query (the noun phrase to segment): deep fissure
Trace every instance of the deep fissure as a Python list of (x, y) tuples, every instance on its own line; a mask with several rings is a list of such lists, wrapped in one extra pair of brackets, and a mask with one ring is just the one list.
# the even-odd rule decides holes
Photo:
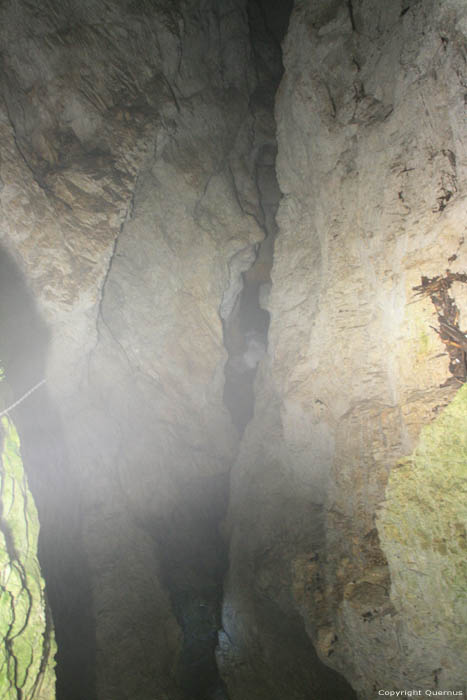
[[(95, 696), (95, 624), (87, 559), (83, 546), (80, 487), (67, 467), (67, 456), (58, 415), (45, 388), (13, 412), (23, 440), (23, 456), (32, 492), (38, 506), (41, 525), (39, 556), (46, 583), (58, 645), (57, 666), (57, 700), (92, 700)], [(152, 539), (161, 578), (168, 592), (175, 617), (182, 631), (183, 643), (175, 672), (182, 700), (228, 700), (228, 692), (217, 667), (215, 654), (222, 625), (221, 614), (224, 579), (228, 563), (227, 543), (219, 528), (226, 515), (229, 493), (228, 478), (222, 476), (203, 480), (183, 481), (178, 485), (183, 497), (169, 516), (161, 517), (134, 515), (135, 524)], [(233, 307), (223, 321), (224, 343), (228, 353), (225, 369), (224, 401), (240, 438), (254, 413), (254, 383), (258, 365), (267, 350), (269, 314), (266, 308), (271, 282), (274, 242), (277, 231), (275, 218), (281, 195), (276, 178), (275, 163), (277, 148), (273, 114), (275, 95), (283, 72), (280, 44), (286, 30), (292, 2), (267, 3), (263, 0), (250, 0), (248, 7), (250, 38), (258, 84), (249, 104), (256, 123), (254, 176), (258, 206), (256, 216), (265, 238), (247, 254), (253, 261), (242, 269), (239, 288)], [(1, 276), (9, 295), (2, 296), (5, 303), (1, 318), (21, 318), (21, 331), (7, 332), (13, 346), (2, 348), (1, 358), (16, 394), (24, 390), (43, 373), (48, 349), (48, 332), (15, 265), (5, 253), (2, 259), (9, 273)], [(21, 313), (14, 314), (15, 303), (20, 305)], [(271, 611), (279, 623), (282, 614)]]
[[(240, 289), (230, 314), (223, 318), (224, 343), (229, 355), (225, 368), (224, 401), (241, 436), (253, 415), (254, 407), (254, 384), (258, 365), (267, 350), (267, 339), (269, 324), (269, 314), (266, 308), (268, 295), (270, 291), (274, 244), (277, 228), (275, 217), (281, 197), (276, 175), (275, 164), (277, 149), (274, 115), (275, 95), (283, 73), (281, 53), (281, 42), (286, 32), (292, 6), (291, 2), (280, 3), (276, 2), (266, 3), (261, 0), (250, 0), (247, 8), (249, 20), (250, 38), (259, 83), (250, 101), (250, 108), (255, 116), (256, 131), (255, 183), (259, 206), (257, 218), (266, 238), (255, 248), (252, 265), (242, 271)], [(271, 123), (265, 129), (263, 111), (270, 115)]]
[(419, 695), (433, 688), (465, 696), (465, 514), (467, 309), (463, 137), (466, 7), (461, 1), (420, 3), (344, 0), (134, 0), (34, 3), (18, 0), (0, 8), (0, 213), (0, 638), (0, 694), (7, 700), (361, 700), (410, 685)]
[[(228, 691), (220, 675), (215, 656), (218, 645), (218, 633), (222, 626), (221, 616), (224, 579), (228, 564), (228, 543), (219, 529), (226, 515), (229, 495), (228, 476), (185, 485), (181, 489), (187, 495), (178, 505), (176, 513), (168, 520), (162, 518), (142, 524), (154, 540), (158, 559), (161, 563), (161, 574), (170, 596), (176, 617), (182, 629), (184, 638), (178, 669), (183, 697), (187, 700), (229, 700)], [(261, 225), (266, 239), (254, 250), (254, 263), (241, 273), (240, 289), (230, 313), (223, 321), (224, 343), (229, 356), (225, 368), (224, 401), (241, 436), (253, 414), (254, 400), (254, 381), (258, 364), (266, 351), (269, 314), (263, 307), (269, 291), (274, 241), (277, 228), (274, 218), (281, 198), (275, 171), (276, 144), (274, 132), (259, 136), (255, 175)], [(251, 43), (254, 47), (261, 33), (263, 42), (274, 48), (276, 63), (280, 66), (280, 41), (286, 29), (290, 7), (273, 6), (273, 31), (265, 23), (265, 7), (253, 0), (249, 5)], [(259, 105), (252, 104), (252, 110), (268, 108), (272, 114), (275, 93), (282, 73), (268, 67), (268, 72), (259, 83), (258, 94)], [(258, 66), (259, 71), (264, 73), (264, 66)]]
[[(69, 471), (60, 420), (45, 387), (12, 413), (22, 436), (24, 462), (33, 495), (38, 506), (41, 525), (39, 556), (46, 583), (58, 645), (57, 666), (57, 700), (92, 700), (95, 696), (95, 622), (92, 617), (91, 587), (81, 531), (82, 515), (79, 495), (80, 487)], [(135, 515), (137, 526), (150, 535), (161, 570), (161, 578), (166, 587), (184, 639), (176, 673), (185, 700), (220, 700), (229, 698), (214, 658), (221, 626), (222, 587), (227, 568), (227, 544), (219, 529), (227, 511), (228, 483), (225, 477), (180, 484), (180, 490), (186, 495), (169, 518), (146, 518)], [(257, 136), (255, 173), (260, 223), (266, 238), (254, 251), (254, 263), (242, 273), (241, 289), (229, 317), (224, 322), (224, 338), (229, 357), (226, 367), (224, 400), (241, 435), (253, 413), (254, 397), (253, 383), (258, 364), (266, 350), (269, 314), (263, 307), (269, 290), (274, 240), (276, 232), (275, 216), (280, 198), (275, 172), (276, 145), (274, 132), (261, 133), (261, 127)], [(1, 357), (15, 395), (29, 387), (32, 381), (43, 374), (48, 347), (48, 331), (35, 308), (33, 299), (14, 264), (5, 253), (2, 259), (8, 272), (2, 276), (5, 289), (2, 319), (20, 318), (22, 331), (6, 332), (13, 345), (3, 347)], [(252, 0), (249, 7), (250, 35), (260, 78), (251, 106), (258, 119), (265, 110), (272, 114), (275, 94), (281, 75), (280, 42), (285, 32), (292, 3), (270, 5)], [(274, 61), (267, 64), (272, 51)]]

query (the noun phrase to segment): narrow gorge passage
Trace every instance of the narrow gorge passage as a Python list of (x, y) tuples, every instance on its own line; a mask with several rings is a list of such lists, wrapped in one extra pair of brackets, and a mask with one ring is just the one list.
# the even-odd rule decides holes
[(258, 155), (257, 171), (257, 181), (262, 217), (261, 225), (265, 233), (265, 240), (259, 244), (254, 252), (254, 262), (246, 271), (241, 273), (241, 289), (229, 314), (223, 321), (224, 343), (229, 355), (225, 368), (224, 402), (230, 413), (233, 421), (241, 436), (253, 415), (255, 398), (254, 385), (258, 365), (266, 353), (269, 322), (269, 314), (265, 307), (271, 284), (270, 272), (272, 267), (274, 240), (276, 232), (275, 215), (280, 199), (280, 195), (275, 174), (275, 148), (269, 144), (263, 148)]
[(407, 695), (466, 697), (467, 387), (467, 205), (467, 4), (462, 0), (213, 0), (7, 0), (0, 5), (0, 640), (0, 700), (366, 700)]
[[(231, 264), (231, 269), (238, 277), (225, 315), (225, 301), (221, 306), (224, 344), (229, 355), (225, 367), (224, 401), (241, 436), (254, 411), (254, 383), (257, 367), (266, 352), (269, 315), (264, 307), (270, 287), (274, 240), (277, 229), (275, 218), (280, 198), (280, 193), (275, 172), (276, 144), (273, 111), (276, 91), (282, 74), (280, 43), (286, 31), (290, 9), (287, 3), (269, 6), (256, 0), (250, 0), (248, 9), (250, 39), (254, 55), (257, 86), (250, 99), (250, 110), (253, 116), (254, 141), (253, 172), (258, 201), (256, 217), (265, 237), (264, 241), (240, 253), (240, 271)], [(185, 700), (229, 700), (228, 690), (220, 676), (215, 657), (221, 620), (223, 585), (228, 565), (228, 542), (220, 530), (226, 515), (229, 493), (228, 475), (207, 479), (199, 485), (194, 482), (185, 486), (183, 497), (169, 520), (154, 518), (149, 531), (156, 544), (156, 556), (161, 565), (161, 577), (169, 593), (175, 616), (183, 632), (183, 643), (178, 665), (182, 693)]]
[[(115, 428), (110, 424), (102, 444), (98, 433), (107, 431), (99, 419), (97, 436), (89, 438), (85, 420), (69, 418), (65, 430), (46, 385), (28, 398), (14, 413), (23, 444), (24, 463), (41, 522), (39, 557), (47, 588), (57, 642), (57, 700), (77, 700), (153, 692), (154, 678), (174, 696), (187, 700), (228, 698), (227, 688), (220, 677), (215, 658), (221, 619), (223, 582), (228, 566), (228, 542), (220, 530), (228, 508), (228, 473), (240, 439), (232, 432), (232, 451), (223, 470), (213, 475), (186, 475), (184, 469), (172, 475), (167, 508), (133, 502), (133, 494), (122, 494), (118, 470), (110, 479), (104, 499), (124, 498), (118, 507), (126, 516), (109, 509), (103, 517), (133, 531), (134, 545), (143, 536), (150, 568), (146, 583), (135, 580), (136, 619), (157, 617), (168, 601), (151, 601), (148, 611), (138, 599), (138, 586), (150, 586), (151, 576), (160, 582), (162, 598), (168, 595), (170, 624), (177, 649), (171, 671), (152, 669), (150, 654), (135, 663), (143, 666), (143, 691), (138, 686), (138, 668), (127, 669), (133, 680), (108, 679), (105, 658), (115, 655), (118, 666), (123, 662), (114, 647), (114, 629), (123, 640), (137, 621), (129, 615), (125, 623), (122, 606), (111, 615), (104, 590), (101, 604), (95, 590), (106, 586), (106, 565), (114, 587), (116, 558), (125, 559), (125, 549), (108, 552), (104, 533), (94, 550), (95, 509), (102, 508), (102, 499), (84, 474), (86, 462), (94, 463), (100, 450), (108, 449), (105, 440), (112, 441)], [(248, 44), (250, 80), (253, 88), (239, 115), (236, 130), (249, 129), (248, 175), (244, 174), (233, 159), (245, 158), (236, 144), (221, 141), (219, 151), (211, 153), (215, 169), (225, 169), (233, 190), (227, 194), (256, 225), (259, 242), (249, 243), (227, 261), (235, 281), (228, 286), (229, 311), (222, 301), (223, 342), (229, 354), (225, 367), (224, 402), (240, 435), (253, 414), (255, 369), (266, 351), (269, 316), (264, 307), (270, 285), (276, 213), (280, 197), (275, 171), (276, 145), (274, 115), (275, 95), (282, 73), (280, 44), (285, 34), (292, 3), (269, 3), (253, 0), (241, 12)], [(59, 126), (61, 144), (51, 142), (56, 157), (37, 149), (37, 138), (19, 114), (21, 100), (14, 92), (7, 97), (7, 113), (21, 155), (42, 191), (60, 207), (67, 206), (64, 185), (71, 193), (109, 164), (108, 144), (102, 144), (76, 102), (69, 105), (64, 124)], [(112, 364), (114, 355), (127, 345), (129, 331), (120, 324), (117, 290), (121, 283), (114, 270), (124, 258), (125, 227), (143, 214), (150, 187), (157, 188), (157, 178), (149, 173), (150, 165), (145, 155), (104, 280), (96, 320), (97, 336), (83, 365), (90, 384), (105, 386), (105, 376), (128, 375), (129, 395), (134, 395), (133, 385), (138, 382), (138, 359), (126, 353), (124, 369)], [(16, 267), (4, 254), (2, 327), (8, 340), (0, 355), (15, 396), (20, 395), (45, 373), (51, 352), (49, 334), (17, 269), (12, 277), (6, 267)], [(170, 87), (164, 118), (169, 122), (184, 99), (177, 85)], [(203, 15), (188, 4), (184, 21), (197, 23), (196, 31), (205, 31)], [(221, 28), (224, 16), (227, 28), (234, 9), (214, 7), (212, 16)], [(152, 119), (150, 97), (135, 118), (147, 128)], [(71, 29), (70, 46), (80, 43), (79, 33), (88, 31), (78, 19)], [(150, 464), (158, 444), (145, 446), (139, 460)], [(221, 71), (236, 71), (231, 59), (221, 58)], [(88, 400), (84, 395), (76, 403), (79, 415), (85, 413)], [(58, 11), (56, 35), (63, 36), (61, 24), (68, 17)], [(158, 205), (163, 220), (171, 205), (165, 200)], [(99, 625), (110, 632), (105, 642), (100, 641)], [(122, 421), (121, 411), (111, 411), (115, 425)], [(104, 368), (99, 378), (93, 373), (100, 362)], [(173, 139), (176, 129), (168, 125), (167, 131)], [(82, 434), (85, 444), (69, 436)], [(93, 395), (89, 401), (97, 405), (101, 398)], [(231, 108), (239, 109), (234, 93)], [(149, 428), (144, 424), (136, 429), (146, 433)], [(225, 167), (226, 152), (233, 161)], [(133, 407), (143, 398), (134, 396)], [(183, 156), (184, 141), (177, 148)], [(210, 440), (201, 432), (201, 441)], [(176, 165), (179, 155), (171, 156)]]
[[(227, 291), (229, 302), (221, 305), (224, 344), (229, 356), (225, 364), (224, 402), (239, 433), (239, 440), (253, 414), (254, 406), (254, 382), (258, 364), (266, 352), (269, 315), (264, 307), (270, 287), (274, 240), (277, 229), (275, 219), (280, 197), (275, 171), (276, 146), (273, 110), (276, 92), (281, 76), (281, 58), (280, 43), (286, 31), (290, 9), (287, 3), (269, 5), (251, 0), (248, 6), (249, 34), (254, 57), (257, 86), (250, 99), (249, 109), (253, 117), (253, 174), (258, 204), (255, 216), (265, 237), (263, 241), (240, 252), (230, 264), (231, 274), (237, 277)], [(229, 494), (229, 473), (186, 484), (176, 509), (167, 519), (155, 517), (141, 524), (154, 540), (156, 555), (161, 567), (161, 578), (169, 593), (174, 613), (183, 633), (183, 641), (177, 669), (183, 698), (187, 700), (228, 700), (229, 695), (216, 663), (216, 651), (221, 620), (223, 585), (228, 566), (228, 542), (220, 530), (226, 516)]]
[(255, 143), (254, 175), (259, 205), (256, 216), (266, 239), (255, 247), (252, 265), (241, 271), (239, 282), (239, 292), (233, 304), (229, 305), (227, 315), (221, 307), (224, 335), (224, 343), (229, 354), (225, 369), (224, 401), (241, 435), (252, 417), (254, 409), (254, 384), (257, 368), (266, 351), (269, 316), (266, 306), (271, 284), (271, 272), (273, 261), (274, 240), (277, 232), (276, 215), (281, 195), (277, 181), (275, 166), (277, 152), (276, 129), (274, 115), (275, 96), (283, 73), (281, 43), (287, 30), (292, 3), (266, 3), (259, 0), (249, 0), (248, 9), (250, 36), (258, 79), (257, 87), (250, 100), (250, 107), (254, 115)]

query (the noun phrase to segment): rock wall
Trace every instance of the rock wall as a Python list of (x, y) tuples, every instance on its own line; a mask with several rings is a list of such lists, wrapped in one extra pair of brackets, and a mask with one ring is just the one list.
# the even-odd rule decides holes
[[(96, 628), (97, 679), (83, 688), (84, 671), (71, 663), (62, 687), (63, 697), (141, 700), (223, 692), (214, 661), (225, 550), (217, 525), (225, 509), (228, 471), (235, 455), (236, 433), (223, 403), (224, 363), (223, 326), (242, 287), (242, 272), (254, 263), (257, 245), (264, 237), (256, 179), (256, 159), (271, 134), (271, 109), (260, 99), (250, 100), (259, 84), (250, 46), (246, 4), (243, 0), (162, 2), (66, 3), (53, 0), (34, 5), (21, 1), (1, 6), (0, 37), (3, 67), (0, 127), (1, 240), (30, 283), (48, 328), (45, 371), (49, 394), (59, 414), (73, 503), (67, 500), (70, 519), (80, 519), (89, 574), (81, 587), (91, 595)], [(60, 588), (65, 569), (56, 556), (56, 569), (50, 573)], [(64, 624), (74, 630), (79, 621), (68, 615)], [(59, 520), (68, 529), (67, 515), (61, 512)], [(65, 616), (66, 605), (54, 614)]]
[[(48, 394), (36, 394), (17, 413), (27, 437), (27, 465), (43, 519), (42, 544), (59, 643), (59, 700), (185, 700), (229, 697), (233, 700), (291, 700), (372, 697), (377, 688), (463, 688), (462, 588), (465, 514), (461, 500), (465, 446), (460, 438), (449, 450), (442, 435), (460, 434), (464, 420), (465, 340), (467, 306), (465, 222), (466, 187), (465, 66), (467, 15), (463, 1), (297, 0), (283, 49), (285, 72), (276, 100), (278, 152), (277, 174), (283, 198), (274, 224), (278, 193), (272, 171), (276, 149), (271, 95), (282, 69), (279, 50), (289, 3), (260, 0), (118, 0), (112, 3), (15, 0), (0, 7), (1, 98), (0, 103), (0, 242), (34, 293), (39, 309), (23, 314), (22, 331), (1, 311), (15, 398), (46, 375)], [(256, 375), (254, 416), (246, 428), (237, 458), (239, 435), (224, 405), (227, 349), (253, 370), (264, 352), (270, 316), (267, 352)], [(234, 423), (242, 431), (252, 412), (250, 387), (232, 399)], [(434, 504), (441, 469), (445, 496), (434, 517), (424, 504)], [(241, 337), (254, 315), (260, 320), (262, 339)], [(229, 573), (222, 593), (227, 563), (226, 538), (230, 540)], [(218, 531), (230, 495), (230, 505), (225, 529)], [(442, 613), (427, 615), (436, 598)]]
[(64, 693), (69, 700), (92, 696), (92, 669), (95, 663), (93, 627), (89, 588), (89, 579), (81, 532), (81, 507), (79, 493), (79, 480), (73, 472), (67, 453), (59, 412), (51, 397), (48, 385), (43, 383), (47, 361), (47, 354), (50, 332), (40, 315), (26, 280), (13, 256), (0, 247), (0, 354), (7, 371), (8, 382), (3, 382), (1, 388), (2, 399), (5, 406), (17, 405), (10, 411), (22, 440), (22, 458), (28, 478), (28, 483), (37, 507), (40, 525), (38, 553), (42, 572), (47, 584), (47, 597), (54, 616), (54, 629), (58, 647), (57, 662), (57, 695)]
[(465, 423), (467, 414), (466, 405), (467, 388), (464, 384), (447, 408), (430, 424), (423, 428), (415, 451), (391, 473), (386, 493), (386, 499), (377, 521), (382, 543), (391, 571), (393, 601), (400, 613), (402, 632), (409, 657), (397, 682), (403, 685), (407, 666), (416, 670), (435, 686), (449, 686), (462, 690), (465, 680), (465, 665), (461, 655), (455, 652), (466, 647), (466, 614), (465, 605), (466, 573), (466, 535), (467, 503), (466, 466), (467, 456)]
[(39, 524), (36, 508), (23, 469), (18, 435), (12, 422), (5, 415), (1, 421), (0, 478), (0, 637), (2, 641), (0, 657), (0, 695), (6, 700), (25, 698), (32, 700), (55, 700), (55, 691), (54, 655), (56, 650), (53, 629), (37, 557)]
[[(465, 433), (465, 408), (460, 394), (447, 409), (465, 378), (466, 284), (466, 179), (465, 64), (467, 17), (464, 2), (385, 2), (377, 0), (296, 3), (284, 49), (285, 74), (277, 96), (278, 178), (282, 194), (268, 308), (271, 315), (268, 355), (257, 375), (255, 417), (248, 427), (232, 477), (229, 528), (231, 539), (230, 566), (225, 595), (219, 658), (232, 698), (327, 697), (351, 697), (349, 689), (322, 690), (313, 673), (313, 652), (308, 652), (308, 665), (289, 649), (304, 649), (303, 639), (311, 639), (322, 663), (344, 675), (361, 698), (373, 698), (377, 689), (431, 688), (465, 691), (465, 670), (458, 665), (465, 653), (462, 554), (465, 543), (465, 456), (462, 437), (440, 439), (440, 433)], [(411, 454), (421, 439), (415, 455), (401, 467), (400, 459)]]

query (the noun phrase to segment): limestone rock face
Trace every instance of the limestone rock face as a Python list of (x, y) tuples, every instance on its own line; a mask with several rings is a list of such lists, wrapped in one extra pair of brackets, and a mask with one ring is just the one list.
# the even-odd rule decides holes
[[(467, 611), (465, 606), (467, 493), (466, 476), (467, 449), (465, 423), (467, 414), (466, 403), (467, 388), (464, 384), (451, 403), (433, 423), (424, 427), (414, 453), (391, 473), (386, 493), (386, 499), (377, 522), (383, 548), (387, 556), (392, 578), (392, 596), (396, 607), (400, 612), (403, 637), (407, 640), (408, 666), (424, 671), (427, 678), (437, 669), (438, 682), (462, 689), (465, 678), (465, 664), (461, 657), (451, 652), (467, 647), (466, 630)], [(405, 667), (398, 682), (403, 684)], [(420, 577), (427, 579), (420, 585)], [(437, 667), (439, 660), (444, 665)]]
[(4, 416), (1, 423), (0, 480), (0, 555), (1, 577), (0, 604), (0, 637), (2, 641), (0, 656), (0, 695), (6, 700), (15, 700), (22, 697), (32, 700), (55, 700), (54, 655), (56, 651), (52, 623), (45, 596), (44, 585), (37, 558), (39, 525), (36, 508), (24, 474), (17, 431), (10, 420)]
[[(466, 5), (462, 2), (385, 2), (381, 1), (323, 2), (297, 1), (284, 48), (285, 74), (277, 96), (278, 176), (282, 194), (268, 308), (271, 314), (268, 354), (256, 381), (255, 417), (248, 427), (233, 474), (229, 520), (231, 547), (219, 657), (233, 697), (276, 697), (273, 691), (258, 694), (256, 677), (273, 678), (289, 687), (287, 697), (328, 697), (314, 694), (302, 663), (288, 665), (287, 648), (300, 647), (301, 634), (312, 640), (321, 661), (344, 675), (362, 698), (373, 698), (376, 689), (433, 688), (465, 690), (465, 670), (458, 666), (465, 653), (460, 606), (466, 505), (453, 493), (465, 488), (465, 456), (460, 438), (455, 438), (456, 462), (451, 464), (447, 445), (438, 441), (431, 452), (424, 449), (401, 469), (397, 461), (413, 452), (423, 427), (434, 420), (451, 421), (443, 412), (460, 386), (455, 369), (465, 361), (465, 277), (467, 254), (465, 236), (467, 195), (465, 97)], [(465, 432), (465, 408), (456, 403), (460, 424), (453, 431)], [(417, 294), (424, 278), (435, 286)], [(443, 332), (443, 317), (457, 308)], [(449, 287), (442, 309), (440, 286)], [(329, 697), (351, 697), (341, 688)], [(452, 340), (464, 349), (457, 358)], [(428, 612), (437, 599), (440, 613)], [(387, 497), (381, 516), (374, 518)], [(292, 669), (290, 679), (280, 669)]]
[[(57, 606), (57, 629), (79, 630), (78, 646), (92, 651), (83, 662), (67, 646), (68, 666), (59, 662), (61, 700), (225, 700), (370, 700), (378, 688), (464, 689), (465, 612), (462, 606), (465, 542), (464, 472), (465, 392), (456, 392), (466, 377), (467, 298), (465, 65), (467, 12), (464, 0), (297, 0), (283, 48), (285, 73), (276, 100), (277, 144), (274, 133), (273, 91), (282, 70), (280, 51), (288, 2), (258, 0), (14, 1), (0, 4), (0, 211), (0, 279), (13, 260), (37, 302), (15, 340), (16, 324), (5, 325), (0, 286), (0, 351), (8, 335), (15, 398), (46, 374), (48, 398), (37, 394), (17, 412), (30, 427), (27, 465), (40, 493), (39, 510), (58, 524), (43, 547)], [(238, 441), (253, 411), (251, 379), (257, 369), (255, 415)], [(82, 599), (86, 606), (87, 631), (77, 618)], [(79, 591), (71, 608), (67, 588)], [(50, 676), (40, 697), (49, 700)]]
[[(97, 583), (94, 596), (98, 620), (98, 667), (106, 670), (98, 680), (99, 697), (112, 699), (129, 696), (143, 700), (155, 692), (166, 698), (191, 696), (199, 683), (204, 693), (213, 692), (214, 657), (220, 589), (224, 564), (217, 524), (225, 504), (228, 469), (233, 459), (234, 433), (222, 402), (224, 350), (221, 314), (229, 314), (230, 298), (239, 292), (238, 273), (254, 261), (254, 247), (264, 234), (237, 194), (237, 180), (248, 185), (248, 174), (237, 161), (242, 152), (247, 157), (249, 143), (245, 125), (250, 123), (248, 61), (231, 64), (229, 54), (240, 33), (247, 33), (242, 4), (226, 4), (218, 14), (216, 2), (202, 10), (189, 2), (180, 16), (183, 26), (176, 74), (169, 79), (176, 101), (174, 114), (154, 136), (153, 148), (141, 168), (130, 214), (117, 240), (98, 315), (98, 341), (89, 361), (91, 405), (87, 407), (90, 423), (83, 437), (90, 446), (87, 475), (89, 514), (86, 520), (87, 541)], [(145, 678), (135, 676), (134, 667), (140, 665), (141, 646), (149, 658)], [(96, 407), (101, 433), (91, 436)], [(131, 629), (139, 644), (132, 640), (117, 631)], [(95, 454), (102, 455), (97, 483)]]
[[(235, 431), (223, 402), (225, 352), (222, 323), (228, 318), (241, 287), (241, 273), (254, 262), (257, 244), (264, 238), (255, 174), (257, 155), (271, 137), (272, 117), (260, 100), (250, 102), (257, 85), (244, 0), (160, 2), (72, 3), (54, 1), (36, 5), (20, 1), (0, 8), (0, 38), (4, 74), (0, 117), (1, 240), (26, 275), (51, 334), (46, 360), (49, 391), (61, 414), (68, 466), (77, 479), (96, 627), (98, 699), (179, 698), (197, 677), (205, 694), (216, 677), (214, 655), (225, 554), (217, 526), (226, 505), (227, 474), (234, 457)], [(198, 670), (191, 656), (194, 619), (198, 620), (205, 646)]]

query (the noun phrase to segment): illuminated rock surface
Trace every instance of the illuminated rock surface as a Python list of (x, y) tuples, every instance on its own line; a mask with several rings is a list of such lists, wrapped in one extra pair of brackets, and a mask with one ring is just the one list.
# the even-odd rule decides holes
[(411, 456), (401, 461), (391, 473), (386, 493), (386, 501), (377, 521), (383, 547), (388, 559), (392, 584), (391, 594), (395, 607), (400, 610), (404, 637), (411, 643), (407, 645), (408, 658), (400, 669), (400, 684), (416, 669), (424, 674), (427, 686), (431, 687), (434, 669), (443, 685), (462, 690), (465, 679), (465, 664), (461, 653), (457, 658), (453, 651), (467, 648), (467, 530), (467, 490), (466, 475), (467, 453), (467, 432), (465, 428), (467, 413), (467, 386), (463, 385), (451, 403), (433, 423), (424, 427), (415, 450)]
[(50, 614), (47, 610), (43, 580), (41, 576), (37, 556), (39, 524), (36, 510), (23, 469), (18, 435), (11, 421), (3, 416), (1, 425), (0, 486), (0, 635), (2, 642), (0, 656), (0, 697), (5, 700), (16, 700), (24, 697), (30, 700), (53, 700), (55, 696), (55, 682), (54, 663), (55, 645)]
[[(245, 682), (234, 698), (251, 697), (266, 656), (281, 679), (283, 660), (268, 612), (272, 605), (285, 628), (294, 614), (300, 617), (322, 660), (345, 676), (362, 698), (373, 698), (377, 689), (434, 688), (465, 691), (465, 639), (460, 631), (465, 617), (465, 572), (462, 561), (467, 465), (462, 443), (467, 423), (465, 404), (457, 403), (457, 423), (442, 414), (461, 384), (450, 374), (448, 348), (436, 332), (440, 327), (432, 295), (415, 292), (424, 277), (445, 279), (447, 269), (462, 276), (466, 270), (466, 156), (465, 87), (466, 7), (464, 2), (298, 2), (293, 14), (284, 48), (285, 75), (277, 95), (278, 177), (283, 197), (279, 211), (270, 300), (269, 357), (257, 379), (255, 416), (247, 429), (232, 479), (229, 522), (231, 535), (230, 568), (224, 599), (223, 666)], [(418, 451), (413, 470), (397, 466), (399, 459), (413, 452), (422, 427), (437, 418), (438, 447), (426, 468)], [(448, 293), (458, 309), (464, 347), (467, 328), (465, 282), (454, 282)], [(388, 477), (391, 472), (383, 519), (374, 521), (379, 505), (385, 502)], [(465, 363), (465, 351), (452, 364)], [(446, 566), (444, 577), (435, 569)]]
[[(32, 3), (18, 0), (0, 6), (0, 42), (3, 76), (0, 106), (0, 351), (17, 397), (46, 375), (48, 388), (26, 400), (13, 416), (21, 434), (25, 464), (41, 522), (40, 552), (59, 644), (57, 700), (371, 700), (379, 688), (464, 689), (465, 638), (462, 631), (465, 446), (449, 438), (465, 427), (465, 335), (467, 328), (467, 163), (465, 110), (467, 11), (464, 0), (298, 0), (294, 3), (262, 0), (134, 0)], [(440, 565), (450, 574), (434, 575)]]

